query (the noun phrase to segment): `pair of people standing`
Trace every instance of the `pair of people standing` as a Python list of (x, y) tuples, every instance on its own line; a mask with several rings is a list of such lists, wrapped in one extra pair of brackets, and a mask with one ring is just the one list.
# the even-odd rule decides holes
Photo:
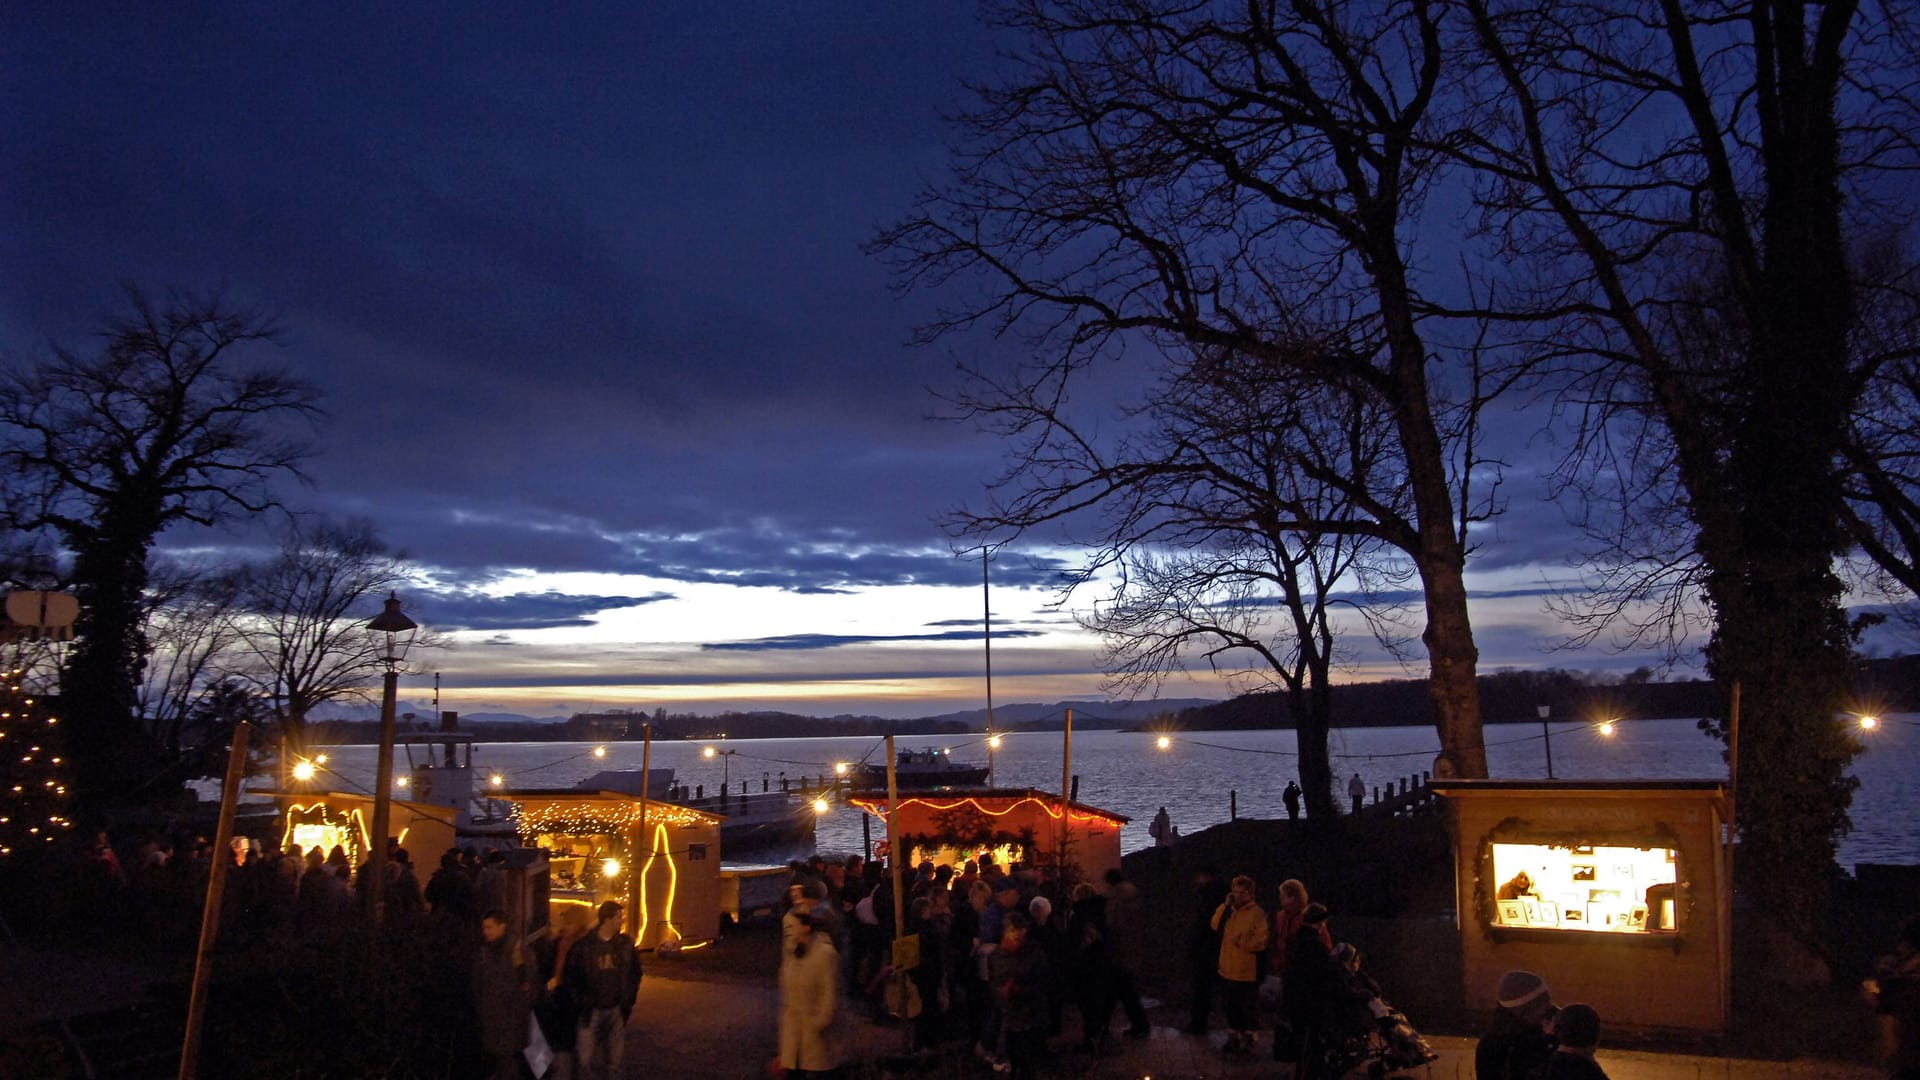
[[(542, 958), (550, 967), (539, 1012), (557, 1062), (573, 1062), (582, 1080), (609, 1080), (618, 1076), (628, 1024), (643, 974), (638, 952), (631, 937), (619, 931), (623, 907), (609, 900), (598, 907), (596, 926), (583, 933), (562, 932), (554, 941), (551, 955)], [(494, 1080), (519, 1080), (524, 1074), (521, 1058), (527, 1048), (533, 1000), (532, 985), (519, 943), (509, 939), (507, 917), (496, 909), (482, 918), (483, 947), (474, 969), (475, 998), (481, 1019), (482, 1045)]]

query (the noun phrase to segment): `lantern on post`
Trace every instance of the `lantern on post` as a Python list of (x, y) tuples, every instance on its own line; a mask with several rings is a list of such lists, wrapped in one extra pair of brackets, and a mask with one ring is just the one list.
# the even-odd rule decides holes
[(366, 871), (371, 877), (367, 884), (372, 917), (377, 926), (383, 921), (386, 879), (385, 868), (391, 810), (398, 671), (414, 640), (418, 627), (402, 610), (396, 592), (391, 592), (382, 613), (368, 622), (367, 629), (384, 670), (380, 734), (374, 795), (374, 811)]

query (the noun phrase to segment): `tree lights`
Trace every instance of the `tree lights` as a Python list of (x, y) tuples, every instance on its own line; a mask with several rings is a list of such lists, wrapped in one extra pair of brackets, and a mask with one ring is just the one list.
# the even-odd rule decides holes
[(56, 739), (58, 720), (41, 700), (22, 684), (23, 671), (8, 671), (0, 683), (0, 857), (8, 857), (30, 846), (44, 846), (73, 828), (68, 813), (70, 768)]

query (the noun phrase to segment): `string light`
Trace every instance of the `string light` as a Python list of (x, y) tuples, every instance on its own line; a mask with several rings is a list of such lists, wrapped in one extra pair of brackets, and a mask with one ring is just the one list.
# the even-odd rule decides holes
[[(902, 809), (918, 805), (936, 812), (944, 812), (965, 806), (991, 817), (1003, 817), (1014, 812), (1027, 804), (1033, 804), (1055, 820), (1059, 820), (1062, 813), (1058, 797), (1029, 794), (1017, 798), (1000, 810), (991, 809), (972, 796), (957, 797), (943, 802), (934, 797), (914, 797), (900, 800), (898, 805)], [(1085, 824), (1102, 823), (1124, 825), (1128, 819), (1118, 815), (1076, 806), (1071, 811), (1070, 822)], [(850, 800), (851, 804), (884, 820), (887, 816), (886, 800), (879, 798), (865, 798), (857, 797)]]
[(664, 856), (669, 876), (666, 899), (662, 920), (666, 933), (672, 933), (677, 938), (678, 934), (674, 927), (673, 910), (677, 887), (678, 870), (671, 853), (665, 824), (656, 827), (653, 845), (643, 865), (639, 884), (640, 912), (635, 944), (643, 947), (649, 918), (647, 880), (656, 860)]
[(304, 782), (312, 780), (316, 773), (315, 766), (312, 761), (303, 760), (296, 763), (292, 770), (293, 779)]
[[(528, 801), (514, 799), (511, 811), (517, 830), (524, 835), (622, 835), (641, 824), (640, 800), (588, 800), (579, 799)], [(658, 822), (677, 829), (719, 823), (720, 817), (672, 804), (649, 802), (645, 815), (649, 823)]]
[(820, 814), (824, 815), (830, 811), (830, 804), (824, 797), (814, 799), (811, 805), (816, 814)]

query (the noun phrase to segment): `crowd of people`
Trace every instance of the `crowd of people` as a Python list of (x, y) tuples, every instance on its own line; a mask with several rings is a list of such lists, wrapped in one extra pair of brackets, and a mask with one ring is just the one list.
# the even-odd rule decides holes
[[(904, 870), (898, 902), (893, 877), (880, 862), (816, 857), (792, 864), (781, 916), (776, 1070), (792, 1078), (833, 1074), (844, 1062), (835, 1022), (848, 1010), (868, 1010), (910, 1023), (918, 1047), (965, 1049), (996, 1073), (1035, 1078), (1056, 1046), (1105, 1056), (1122, 1040), (1152, 1037), (1138, 977), (1146, 949), (1164, 949), (1165, 918), (1149, 921), (1138, 889), (1116, 868), (1098, 882), (1061, 882), (1041, 867), (984, 858), (949, 867), (926, 862)], [(405, 848), (390, 842), (385, 863), (385, 923), (460, 943), (472, 960), (469, 998), (489, 1077), (605, 1080), (617, 1076), (642, 973), (639, 950), (621, 929), (622, 905), (556, 905), (552, 930), (529, 947), (509, 930), (506, 852), (452, 849), (423, 885)], [(1264, 1037), (1297, 1080), (1339, 1076), (1372, 1054), (1391, 1068), (1413, 1068), (1434, 1056), (1415, 1030), (1384, 999), (1353, 946), (1336, 942), (1329, 911), (1295, 878), (1279, 883), (1269, 911), (1254, 880), (1205, 866), (1192, 877), (1185, 942), (1189, 974), (1186, 1033), (1207, 1035), (1217, 1015), (1225, 1023), (1224, 1053), (1250, 1056)], [(369, 922), (367, 862), (353, 868), (344, 849), (281, 850), (241, 836), (229, 849), (221, 938), (241, 945), (324, 940)], [(1605, 1080), (1595, 1056), (1602, 1018), (1585, 1003), (1557, 1007), (1543, 977), (1510, 970), (1497, 985), (1497, 1014), (1476, 1047), (1475, 1074), (1481, 1080)], [(204, 838), (147, 840), (125, 864), (104, 832), (81, 849), (91, 891), (115, 897), (156, 925), (192, 926), (213, 865), (213, 848)], [(1920, 984), (1920, 919), (1865, 988), (1883, 1021), (1892, 1076), (1915, 1077), (1916, 986)], [(901, 934), (917, 936), (917, 956), (906, 961), (894, 947)]]

